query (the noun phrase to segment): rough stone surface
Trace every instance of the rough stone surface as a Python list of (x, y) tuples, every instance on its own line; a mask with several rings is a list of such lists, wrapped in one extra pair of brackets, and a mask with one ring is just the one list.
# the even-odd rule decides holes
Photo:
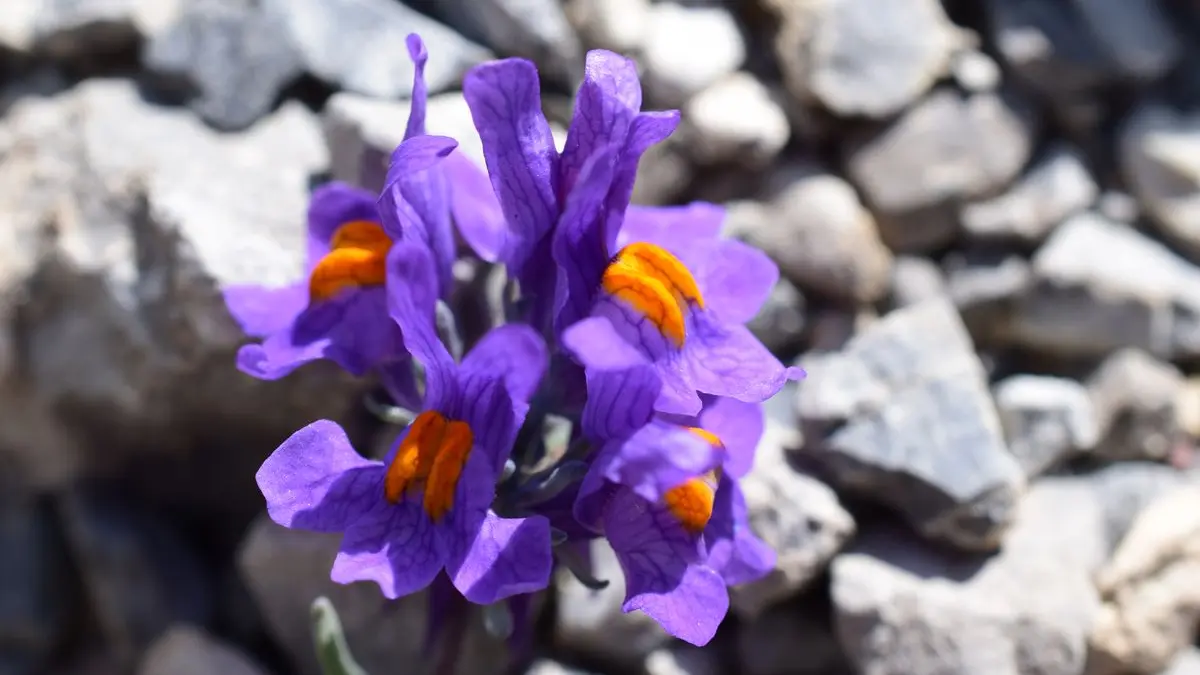
[(906, 111), (899, 119), (874, 135), (852, 142), (847, 148), (847, 172), (879, 216), (883, 237), (894, 250), (921, 251), (945, 245), (955, 236), (958, 227), (956, 203), (991, 196), (1016, 178), (1031, 154), (1035, 126), (1025, 107), (1008, 94), (979, 94), (963, 97), (949, 89), (939, 89)]
[(1015, 321), (1016, 339), (1034, 349), (1070, 356), (1099, 357), (1123, 347), (1136, 347), (1162, 357), (1175, 358), (1200, 354), (1200, 271), (1161, 245), (1129, 227), (1086, 211), (1067, 220), (1033, 257), (1034, 283), (1023, 299)]
[(564, 11), (563, 4), (555, 0), (438, 0), (434, 5), (436, 15), (465, 35), (503, 55), (529, 58), (539, 65), (543, 78), (568, 80), (582, 75), (583, 49)]
[[(830, 608), (803, 601), (774, 606), (755, 620), (738, 624), (736, 639), (736, 652), (739, 668), (748, 675), (850, 675), (852, 672), (826, 618)], [(804, 658), (797, 658), (797, 654), (803, 654)]]
[(775, 354), (798, 353), (806, 325), (806, 299), (791, 281), (781, 278), (776, 284), (764, 305), (759, 312), (747, 325), (754, 335)]
[(72, 611), (79, 605), (70, 568), (70, 561), (60, 533), (55, 526), (53, 513), (29, 499), (9, 494), (0, 504), (0, 597), (4, 598), (0, 606), (0, 671), (21, 673), (42, 671), (61, 647)]
[(721, 666), (716, 654), (709, 650), (704, 650), (689, 646), (681, 646), (673, 648), (663, 648), (656, 650), (647, 656), (643, 669), (646, 675), (718, 675), (721, 671)]
[(891, 304), (897, 308), (904, 307), (948, 295), (949, 291), (945, 277), (937, 264), (924, 258), (913, 256), (899, 256), (895, 258), (891, 278)]
[[(135, 49), (141, 40), (151, 39), (174, 19), (183, 7), (179, 0), (41, 0), (41, 5), (33, 16), (33, 35), (38, 50), (57, 59), (74, 60), (107, 55)], [(15, 11), (20, 14), (28, 9), (22, 9), (23, 0), (17, 0)], [(6, 3), (5, 12), (10, 11)]]
[(1200, 648), (1192, 646), (1186, 649), (1174, 660), (1169, 668), (1161, 673), (1161, 675), (1200, 675)]
[(792, 0), (771, 0), (767, 3), (780, 15), (780, 25), (775, 44), (775, 50), (789, 90), (800, 100), (815, 100), (838, 115), (883, 118), (893, 115), (916, 100), (939, 78), (948, 72), (952, 53), (963, 42), (961, 37), (936, 0), (832, 0), (825, 2), (804, 2)]
[(187, 625), (179, 625), (169, 629), (148, 649), (137, 671), (138, 675), (263, 675), (265, 671), (239, 650), (215, 638), (202, 629)]
[(1174, 658), (1194, 641), (1197, 626), (1200, 622), (1200, 485), (1182, 486), (1154, 502), (1141, 513), (1109, 564), (1096, 578), (1104, 604), (1096, 620), (1091, 639), (1087, 675), (1108, 675), (1123, 674), (1152, 675), (1169, 667)]
[(1120, 162), (1125, 178), (1145, 210), (1168, 237), (1193, 259), (1200, 259), (1200, 160), (1196, 151), (1200, 146), (1200, 114), (1184, 115), (1162, 105), (1151, 103), (1138, 108), (1125, 122), (1118, 145)]
[(693, 96), (738, 69), (746, 58), (746, 47), (741, 33), (730, 11), (723, 7), (688, 7), (669, 2), (663, 2), (652, 6), (641, 48), (642, 61), (646, 74), (646, 86), (655, 101), (664, 106), (680, 106)]
[(702, 164), (716, 164), (728, 162), (754, 167), (765, 166), (780, 153), (790, 138), (790, 130), (786, 114), (769, 89), (747, 72), (737, 72), (716, 82), (690, 99), (684, 108), (680, 132), (693, 159)]
[(603, 48), (624, 53), (633, 52), (641, 47), (649, 21), (651, 5), (650, 0), (567, 0), (566, 5), (567, 16), (585, 43), (592, 48)]
[(1176, 407), (1184, 384), (1183, 376), (1172, 366), (1135, 349), (1125, 349), (1107, 358), (1088, 380), (1088, 390), (1098, 416), (1101, 434), (1096, 454), (1110, 460), (1133, 459), (1165, 460), (1176, 442), (1178, 428)]
[(830, 472), (836, 488), (887, 504), (927, 537), (968, 549), (993, 549), (1012, 520), (1025, 479), (1005, 445), (999, 419), (987, 389), (983, 367), (953, 306), (940, 299), (891, 312), (851, 340), (842, 351), (803, 360), (808, 376), (797, 397), (797, 408), (805, 438), (804, 456)]
[(947, 275), (948, 292), (972, 336), (982, 345), (988, 345), (1001, 341), (1008, 335), (1015, 307), (1033, 281), (1029, 262), (1023, 257), (996, 249), (968, 250), (961, 253), (956, 252), (948, 255), (943, 262)]
[(994, 389), (994, 397), (1009, 447), (1028, 477), (1036, 476), (1073, 455), (1090, 450), (1098, 442), (1101, 430), (1093, 402), (1085, 388), (1074, 380), (1036, 375), (1016, 375), (999, 382)]
[(1150, 81), (1166, 73), (1182, 54), (1182, 46), (1173, 28), (1171, 21), (1158, 3), (1127, 3), (1120, 0), (1073, 0), (1072, 5), (1079, 13), (1085, 25), (1097, 39), (1120, 75), (1134, 80)]
[(5, 10), (0, 16), (0, 48), (16, 53), (27, 53), (34, 45), (38, 16), (41, 0), (9, 0), (5, 6)]

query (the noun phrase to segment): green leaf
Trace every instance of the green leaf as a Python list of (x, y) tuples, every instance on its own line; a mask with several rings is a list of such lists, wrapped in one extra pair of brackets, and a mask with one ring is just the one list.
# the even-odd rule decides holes
[(340, 619), (331, 601), (323, 596), (317, 598), (310, 607), (311, 619), (317, 659), (324, 675), (367, 675), (366, 671), (356, 662), (348, 647)]

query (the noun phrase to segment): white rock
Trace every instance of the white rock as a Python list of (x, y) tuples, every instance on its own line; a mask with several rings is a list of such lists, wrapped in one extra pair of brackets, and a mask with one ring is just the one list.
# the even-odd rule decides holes
[(732, 14), (723, 7), (686, 7), (669, 2), (663, 2), (652, 7), (648, 28), (643, 38), (642, 52), (648, 88), (656, 101), (668, 106), (682, 105), (687, 99), (738, 69), (746, 58), (744, 39)]
[(775, 158), (790, 139), (790, 128), (786, 114), (770, 91), (749, 73), (737, 72), (713, 84), (690, 99), (683, 109), (684, 128), (680, 131), (689, 138), (686, 147), (700, 163), (713, 164), (729, 161), (754, 166), (765, 165)]

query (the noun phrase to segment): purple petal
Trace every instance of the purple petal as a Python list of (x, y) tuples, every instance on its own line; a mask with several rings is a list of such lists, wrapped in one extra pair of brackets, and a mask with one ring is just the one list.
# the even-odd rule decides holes
[(765, 420), (764, 410), (760, 403), (750, 403), (727, 397), (710, 397), (698, 419), (697, 425), (719, 437), (726, 449), (723, 471), (734, 478), (740, 478), (749, 472), (753, 464), (756, 448), (764, 430)]
[(372, 287), (356, 289), (341, 296), (317, 304), (303, 311), (292, 325), (270, 336), (260, 344), (243, 346), (238, 352), (237, 363), (242, 371), (258, 379), (271, 380), (282, 378), (303, 364), (323, 358), (332, 359), (352, 375), (362, 376), (376, 365), (398, 354), (402, 346), (397, 326), (387, 317), (387, 294), (383, 288)]
[(227, 309), (246, 335), (252, 337), (263, 338), (287, 328), (307, 306), (309, 300), (307, 283), (298, 283), (293, 285), (273, 288), (253, 285), (233, 286), (224, 289), (223, 296)]
[(641, 108), (642, 94), (636, 65), (632, 60), (606, 50), (594, 50), (587, 53), (584, 79), (576, 95), (574, 110), (563, 151), (559, 170), (560, 194), (570, 194), (586, 161), (598, 151), (616, 141), (626, 139), (631, 123)]
[(776, 554), (767, 544), (754, 535), (747, 520), (747, 509), (743, 493), (735, 480), (727, 476), (722, 478), (715, 497), (713, 513), (704, 533), (708, 551), (708, 566), (720, 574), (727, 585), (741, 584), (761, 579), (774, 569), (776, 562)]
[(451, 221), (449, 187), (438, 163), (453, 151), (458, 143), (448, 138), (424, 135), (412, 137), (404, 141), (393, 153), (385, 185), (377, 203), (385, 229), (394, 240), (406, 235), (416, 236), (430, 249), (437, 264), (435, 269), (439, 295), (444, 296), (449, 293), (453, 281), (452, 268), (456, 253)]
[(610, 320), (605, 317), (589, 317), (567, 328), (563, 333), (561, 339), (563, 345), (586, 369), (607, 370), (621, 370), (648, 363), (649, 360), (644, 353), (624, 339), (618, 332)]
[(778, 267), (765, 253), (742, 242), (734, 240), (726, 240), (718, 243), (694, 273), (709, 310), (725, 322), (743, 324), (754, 318), (765, 303), (779, 278)]
[(308, 210), (308, 267), (309, 271), (329, 250), (330, 242), (335, 231), (344, 224), (355, 221), (380, 222), (380, 217), (375, 195), (365, 190), (340, 182), (333, 181), (322, 185), (316, 188), (311, 195)]
[(698, 313), (680, 361), (676, 367), (697, 391), (718, 396), (725, 396), (752, 403), (763, 402), (778, 392), (789, 379), (797, 379), (803, 376), (801, 369), (784, 367), (744, 326), (733, 324), (718, 324), (703, 313)]
[(380, 505), (348, 528), (332, 567), (331, 580), (344, 584), (368, 580), (377, 584), (385, 598), (394, 599), (422, 590), (432, 582), (444, 566), (446, 555), (434, 527), (418, 503), (407, 499), (395, 505), (388, 504), (383, 498), (381, 489), (379, 495)]
[(605, 244), (601, 215), (614, 174), (615, 146), (606, 146), (598, 149), (583, 165), (578, 175), (578, 181), (567, 199), (567, 204), (553, 237), (553, 257), (558, 266), (560, 278), (564, 279), (566, 292), (556, 310), (556, 328), (558, 332), (586, 316), (591, 308), (605, 268), (610, 258), (610, 252)]
[(697, 646), (708, 644), (728, 610), (728, 595), (722, 579), (716, 572), (698, 563), (703, 557), (702, 545), (684, 531), (664, 508), (651, 505), (629, 491), (619, 491), (610, 501), (604, 517), (605, 532), (622, 567), (626, 580), (626, 599), (622, 609), (627, 612), (640, 610), (653, 618), (670, 634)]
[(654, 413), (654, 405), (661, 389), (661, 383), (655, 368), (649, 365), (639, 365), (628, 368), (610, 371), (592, 370), (587, 373), (587, 398), (582, 415), (581, 426), (586, 437), (595, 441), (624, 440), (648, 423)]
[(528, 402), (538, 388), (547, 366), (549, 356), (545, 342), (537, 331), (525, 324), (506, 324), (493, 329), (483, 336), (464, 358), (461, 367), (462, 378), (476, 374), (504, 381), (509, 394), (514, 401)]
[(482, 141), (487, 169), (510, 231), (506, 262), (514, 275), (519, 277), (539, 242), (553, 227), (558, 217), (558, 204), (556, 183), (558, 156), (551, 131), (541, 109), (540, 86), (536, 67), (527, 60), (514, 58), (495, 61), (474, 67), (464, 78), (463, 91)]
[(614, 252), (618, 234), (621, 228), (625, 213), (631, 199), (639, 161), (646, 150), (670, 136), (679, 124), (680, 116), (678, 111), (662, 111), (658, 112), (641, 113), (634, 119), (617, 164), (605, 208), (604, 239), (607, 250)]
[(277, 523), (285, 527), (320, 532), (342, 532), (358, 518), (368, 513), (382, 497), (383, 466), (378, 462), (365, 459), (355, 452), (346, 434), (337, 423), (327, 420), (318, 420), (295, 432), (266, 459), (256, 474), (256, 482), (266, 501), (268, 515)]
[(456, 364), (437, 334), (435, 323), (435, 310), (437, 298), (435, 266), (428, 247), (411, 237), (403, 237), (394, 243), (388, 257), (388, 310), (392, 319), (399, 325), (405, 347), (425, 369), (426, 385), (425, 395), (427, 409), (441, 409), (456, 402), (458, 394)]
[(376, 367), (380, 382), (395, 405), (411, 411), (420, 410), (423, 404), (423, 398), (418, 391), (414, 369), (414, 364), (411, 355), (403, 350), (392, 359)]
[(450, 416), (466, 421), (470, 427), (474, 438), (474, 448), (471, 453), (486, 458), (491, 470), (488, 480), (494, 483), (499, 476), (510, 453), (527, 407), (523, 404), (515, 405), (506, 388), (504, 381), (482, 371), (460, 373), (459, 385), (460, 397), (455, 410), (447, 411)]
[(582, 527), (597, 533), (603, 532), (603, 518), (604, 508), (614, 492), (618, 487), (608, 482), (604, 475), (606, 466), (620, 449), (620, 442), (613, 441), (598, 449), (593, 451), (591, 467), (580, 484), (572, 510), (574, 518)]
[(618, 248), (637, 242), (648, 242), (659, 246), (672, 253), (690, 267), (696, 263), (695, 252), (705, 249), (719, 238), (725, 215), (725, 208), (719, 205), (698, 201), (686, 205), (661, 207), (629, 205), (618, 236)]
[(406, 36), (406, 45), (411, 59), (414, 65), (414, 78), (412, 87), (410, 111), (404, 138), (406, 139), (425, 134), (426, 107), (428, 94), (424, 74), (428, 56), (425, 46), (419, 35), (413, 33)]
[(450, 154), (441, 166), (450, 186), (450, 204), (454, 221), (464, 240), (482, 260), (494, 263), (501, 260), (508, 247), (509, 228), (487, 173), (459, 150)]
[(433, 135), (422, 135), (405, 139), (392, 153), (385, 185), (389, 185), (405, 176), (429, 170), (435, 167), (458, 147), (458, 142), (449, 137)]
[(522, 518), (502, 518), (489, 510), (474, 537), (448, 565), (447, 570), (455, 586), (471, 603), (488, 604), (519, 594), (535, 592), (547, 586), (553, 562), (551, 553), (549, 523), (541, 516)]
[(611, 481), (627, 487), (649, 502), (658, 502), (668, 490), (719, 466), (723, 457), (721, 450), (699, 436), (676, 425), (654, 422), (643, 427), (623, 443), (605, 467), (605, 477)]

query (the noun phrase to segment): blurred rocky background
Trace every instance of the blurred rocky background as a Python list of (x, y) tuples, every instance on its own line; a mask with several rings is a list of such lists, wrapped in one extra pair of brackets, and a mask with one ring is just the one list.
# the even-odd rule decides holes
[[(419, 673), (425, 598), (385, 603), (372, 586), (335, 587), (327, 578), (336, 538), (285, 531), (265, 520), (252, 476), (260, 462), (290, 431), (320, 416), (341, 420), (366, 448), (389, 440), (361, 403), (365, 386), (317, 364), (280, 383), (255, 382), (232, 367), (240, 336), (219, 298), (226, 283), (283, 283), (300, 275), (307, 191), (330, 177), (378, 188), (384, 159), (402, 134), (412, 73), (402, 37), (416, 30), (430, 46), (431, 127), (480, 152), (458, 85), (466, 68), (492, 56), (525, 55), (542, 66), (547, 114), (564, 129), (586, 48), (607, 47), (638, 58), (650, 108), (682, 107), (683, 127), (643, 161), (636, 202), (667, 205), (699, 198), (729, 204), (728, 232), (763, 247), (779, 263), (783, 278), (753, 328), (783, 359), (802, 362), (810, 378), (773, 399), (756, 469), (745, 484), (755, 529), (780, 552), (778, 568), (767, 580), (735, 590), (735, 610), (707, 649), (673, 643), (641, 616), (620, 614), (620, 583), (596, 594), (564, 577), (539, 606), (532, 674), (641, 673), (648, 675), (1197, 675), (1200, 671), (1200, 473), (1193, 469), (1200, 416), (1200, 3), (1192, 0), (133, 0), (0, 0), (0, 675), (317, 675), (307, 612), (313, 597), (328, 593), (342, 615), (352, 650), (372, 675)], [(501, 674), (504, 652), (472, 624), (458, 672)], [(619, 580), (610, 551), (595, 550), (602, 574)]]

